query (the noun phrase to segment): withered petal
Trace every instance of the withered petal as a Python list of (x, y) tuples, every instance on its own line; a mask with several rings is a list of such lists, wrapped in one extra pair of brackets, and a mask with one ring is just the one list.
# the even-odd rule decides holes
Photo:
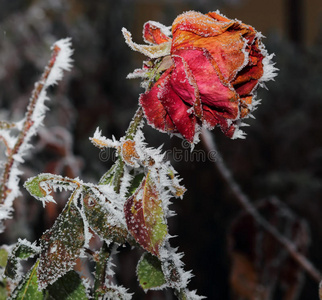
[(143, 37), (145, 41), (154, 44), (160, 44), (166, 42), (168, 42), (172, 39), (168, 36), (162, 31), (163, 25), (156, 22), (149, 21), (144, 24), (143, 33)]
[(142, 107), (147, 120), (148, 124), (157, 129), (164, 132), (173, 132), (173, 133), (177, 132), (175, 127), (172, 121), (164, 107), (158, 98), (158, 94), (161, 93), (164, 87), (164, 82), (170, 75), (173, 69), (173, 67), (167, 70), (153, 86), (149, 91), (140, 95), (139, 102)]
[(170, 76), (164, 80), (164, 87), (161, 93), (157, 94), (162, 104), (169, 115), (178, 132), (187, 140), (192, 143), (194, 141), (194, 137), (196, 132), (196, 127), (197, 121), (196, 116), (192, 113), (187, 112), (191, 107), (183, 102), (179, 95), (173, 90), (170, 80)]
[[(238, 115), (238, 96), (229, 83), (225, 81), (225, 79), (220, 76), (220, 71), (215, 69), (214, 66), (215, 62), (211, 61), (211, 58), (206, 51), (199, 49), (185, 49), (176, 51), (176, 54), (182, 58), (187, 64), (193, 76), (198, 88), (202, 105), (207, 105), (213, 107), (225, 117), (231, 119), (235, 119)], [(176, 63), (176, 69), (183, 66), (183, 64)], [(173, 82), (173, 75), (171, 79)], [(176, 81), (180, 81), (180, 79)], [(174, 88), (176, 88), (174, 84)]]

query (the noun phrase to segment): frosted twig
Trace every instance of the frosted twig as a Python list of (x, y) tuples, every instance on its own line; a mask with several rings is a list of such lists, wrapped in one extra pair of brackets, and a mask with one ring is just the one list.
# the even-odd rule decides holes
[[(20, 172), (18, 169), (19, 163), (24, 162), (23, 157), (31, 147), (29, 143), (32, 136), (35, 135), (44, 118), (46, 109), (44, 102), (49, 99), (46, 95), (46, 89), (50, 86), (55, 84), (62, 79), (64, 70), (70, 70), (72, 61), (71, 56), (73, 52), (71, 48), (71, 43), (69, 38), (57, 41), (52, 48), (52, 56), (40, 79), (35, 85), (24, 119), (20, 122), (15, 124), (19, 131), (17, 138), (11, 138), (8, 132), (4, 141), (7, 149), (7, 160), (4, 165), (4, 169), (0, 181), (0, 221), (9, 218), (12, 211), (12, 204), (14, 199), (20, 194), (18, 185)], [(2, 130), (11, 128), (11, 124), (2, 122), (1, 125)]]
[(315, 281), (320, 282), (322, 278), (320, 271), (315, 268), (315, 267), (307, 258), (297, 251), (297, 247), (290, 240), (286, 238), (274, 227), (270, 223), (266, 221), (252, 204), (248, 196), (244, 194), (240, 187), (234, 179), (230, 171), (226, 165), (220, 153), (219, 153), (214, 140), (210, 132), (203, 128), (202, 135), (202, 141), (206, 149), (216, 153), (216, 160), (213, 164), (214, 166), (220, 174), (222, 178), (230, 189), (238, 203), (255, 219), (257, 223), (273, 237), (279, 244), (285, 248), (293, 259), (312, 277)]

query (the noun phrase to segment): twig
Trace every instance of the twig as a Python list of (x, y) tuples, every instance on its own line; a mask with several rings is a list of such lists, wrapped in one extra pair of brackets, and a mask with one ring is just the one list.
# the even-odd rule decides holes
[(281, 245), (285, 248), (294, 260), (311, 276), (315, 281), (320, 282), (322, 278), (321, 274), (315, 267), (307, 258), (297, 251), (297, 247), (288, 239), (279, 233), (279, 231), (263, 218), (257, 210), (252, 204), (249, 199), (242, 191), (240, 187), (237, 183), (232, 176), (221, 155), (217, 148), (214, 140), (210, 132), (204, 129), (203, 128), (202, 137), (202, 141), (208, 151), (216, 152), (216, 160), (213, 164), (220, 174), (223, 179), (226, 183), (232, 192), (238, 202), (257, 222), (261, 226)]
[[(24, 119), (16, 123), (0, 122), (0, 130), (2, 130), (0, 138), (6, 145), (7, 160), (4, 166), (0, 181), (0, 221), (10, 217), (10, 215), (13, 210), (12, 205), (14, 200), (19, 194), (19, 188), (18, 183), (21, 172), (18, 168), (19, 164), (23, 162), (23, 157), (31, 146), (29, 143), (32, 136), (35, 135), (45, 116), (46, 107), (43, 103), (48, 99), (46, 95), (46, 89), (61, 80), (63, 76), (63, 72), (71, 69), (71, 56), (73, 52), (69, 38), (57, 41), (52, 48), (52, 53), (51, 58), (40, 79), (35, 85)], [(11, 138), (9, 130), (15, 126), (19, 131), (18, 136)], [(5, 228), (1, 225), (0, 232)]]

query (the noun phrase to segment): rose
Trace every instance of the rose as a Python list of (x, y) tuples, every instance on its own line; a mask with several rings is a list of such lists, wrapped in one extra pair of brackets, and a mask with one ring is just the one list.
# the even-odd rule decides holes
[(164, 132), (179, 134), (191, 143), (197, 143), (201, 125), (211, 130), (218, 125), (227, 136), (233, 138), (239, 137), (243, 138), (244, 134), (238, 127), (244, 124), (240, 121), (249, 116), (258, 102), (254, 100), (256, 87), (260, 84), (275, 77), (275, 69), (271, 61), (272, 55), (268, 55), (261, 41), (261, 34), (255, 31), (252, 27), (235, 20), (231, 20), (216, 12), (211, 12), (206, 15), (191, 11), (178, 16), (172, 24), (172, 40), (170, 37), (171, 33), (168, 28), (157, 22), (147, 22), (144, 27), (143, 34), (145, 41), (152, 46), (138, 45), (131, 41), (129, 33), (124, 32), (128, 43), (134, 50), (138, 50), (151, 58), (142, 70), (137, 70), (131, 75), (144, 77), (148, 81), (146, 93), (141, 94), (139, 101), (149, 124)]

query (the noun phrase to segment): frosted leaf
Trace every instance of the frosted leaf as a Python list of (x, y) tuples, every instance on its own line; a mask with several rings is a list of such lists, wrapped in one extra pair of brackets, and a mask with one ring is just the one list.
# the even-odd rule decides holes
[(184, 265), (181, 259), (184, 255), (181, 253), (176, 253), (177, 249), (171, 247), (169, 244), (168, 239), (164, 245), (160, 252), (160, 258), (162, 265), (162, 270), (164, 274), (167, 281), (167, 285), (178, 290), (182, 290), (187, 289), (187, 286), (192, 276), (191, 272), (184, 271), (183, 266)]
[[(123, 224), (119, 222), (114, 216), (108, 209), (104, 202), (97, 198), (91, 193), (85, 193), (83, 200), (83, 206), (84, 212), (90, 228), (102, 239), (106, 241), (112, 240), (117, 243), (121, 244), (125, 242), (123, 238), (127, 236), (127, 231)], [(109, 201), (107, 198), (105, 202)]]
[[(114, 219), (115, 219), (115, 224), (123, 224), (120, 226), (126, 226), (126, 223), (124, 218), (123, 207), (123, 203), (124, 203), (120, 197), (120, 195), (114, 191), (114, 187), (111, 185), (99, 185), (92, 188), (92, 192), (96, 195), (96, 197), (100, 199), (100, 203), (105, 206), (106, 210), (112, 214)], [(110, 218), (110, 222), (112, 221)], [(107, 199), (108, 201), (105, 200)]]
[(121, 154), (122, 158), (125, 162), (127, 164), (132, 167), (138, 168), (140, 166), (139, 161), (140, 163), (140, 158), (136, 150), (136, 145), (135, 141), (131, 140), (132, 139), (128, 139), (121, 142)]
[(99, 185), (108, 185), (112, 184), (113, 181), (117, 170), (119, 166), (119, 161), (117, 161), (101, 178), (99, 182)]
[(101, 149), (104, 148), (118, 148), (119, 146), (119, 142), (115, 140), (114, 136), (113, 139), (114, 140), (108, 139), (101, 134), (101, 130), (97, 127), (93, 137), (91, 138), (90, 139), (94, 146), (95, 146)]
[(87, 300), (88, 298), (86, 286), (78, 274), (74, 271), (70, 271), (60, 278), (46, 289), (46, 293), (48, 293), (49, 299), (68, 299)]
[(72, 200), (73, 196), (77, 197), (78, 191), (75, 191), (66, 205), (64, 209), (55, 222), (52, 228), (46, 231), (40, 239), (41, 247), (41, 252), (39, 261), (38, 274), (39, 288), (42, 289), (46, 288), (48, 284), (52, 284), (59, 278), (68, 272), (75, 264), (77, 259), (82, 253), (82, 249), (85, 243), (84, 230), (84, 225), (81, 214), (78, 209), (74, 204)]
[(43, 292), (38, 289), (37, 270), (38, 262), (36, 262), (36, 263), (26, 275), (24, 278), (15, 289), (11, 295), (10, 299), (26, 299), (41, 300), (45, 297), (43, 297)]
[(162, 289), (166, 286), (166, 282), (161, 266), (161, 261), (156, 257), (146, 252), (142, 256), (138, 263), (136, 271), (140, 286), (146, 291), (149, 290), (157, 290)]
[(21, 268), (20, 261), (34, 256), (40, 252), (40, 247), (37, 247), (35, 243), (33, 243), (33, 244), (26, 240), (18, 239), (17, 243), (13, 249), (8, 259), (5, 270), (5, 275), (12, 279), (19, 280), (20, 278)]
[(171, 42), (168, 42), (162, 43), (158, 45), (140, 45), (133, 42), (131, 33), (124, 28), (122, 28), (122, 32), (126, 42), (129, 45), (132, 50), (137, 51), (143, 54), (152, 59), (161, 57), (166, 56), (170, 54), (171, 44)]
[(165, 221), (164, 216), (161, 199), (157, 189), (156, 184), (153, 180), (150, 173), (148, 174), (134, 194), (129, 198), (127, 200), (124, 206), (124, 212), (128, 229), (131, 234), (142, 247), (154, 255), (159, 256), (159, 251), (167, 235), (167, 225)]
[(106, 284), (106, 292), (104, 295), (104, 296), (98, 298), (98, 299), (103, 300), (112, 300), (110, 299), (117, 300), (131, 300), (133, 294), (128, 292), (128, 289), (127, 289), (122, 286), (118, 286), (112, 283), (108, 283), (110, 284)]
[(50, 193), (54, 192), (58, 190), (60, 191), (67, 190), (73, 190), (79, 186), (80, 182), (75, 179), (71, 179), (67, 177), (61, 177), (63, 176), (47, 173), (43, 173), (33, 177), (29, 178), (24, 184), (24, 186), (32, 196), (36, 198), (37, 200), (42, 201), (45, 207), (46, 202), (55, 202), (55, 201)]

